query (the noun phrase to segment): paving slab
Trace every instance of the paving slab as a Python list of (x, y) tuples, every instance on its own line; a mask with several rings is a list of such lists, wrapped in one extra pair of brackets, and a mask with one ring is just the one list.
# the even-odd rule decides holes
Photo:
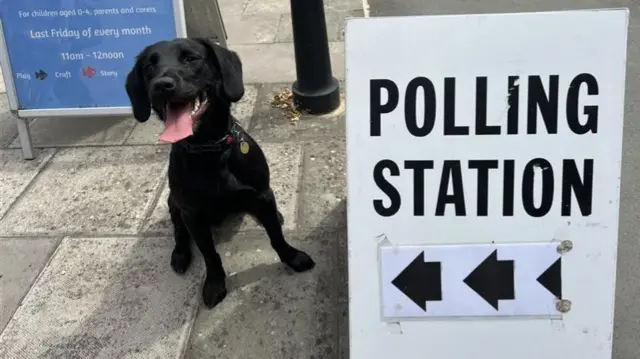
[(155, 204), (153, 210), (143, 224), (143, 233), (147, 234), (168, 235), (173, 235), (173, 227), (170, 218), (169, 210), (167, 202), (169, 193), (168, 181), (165, 176), (163, 180), (162, 191)]
[(9, 235), (48, 235), (78, 233), (132, 234), (136, 233), (165, 176), (168, 155), (166, 147), (156, 146), (134, 146), (132, 147), (97, 147), (69, 148), (61, 150), (52, 158), (48, 165), (34, 181), (29, 188), (0, 222), (0, 232)]
[(172, 271), (169, 264), (173, 241), (166, 238), (66, 238), (61, 243), (49, 264), (32, 288), (0, 337), (0, 357), (10, 359), (61, 358), (90, 358), (94, 359), (131, 358), (178, 358), (182, 352), (199, 300), (198, 292), (203, 272), (200, 257), (195, 258), (194, 265), (187, 274), (180, 276)]
[(245, 84), (245, 92), (242, 98), (239, 102), (233, 104), (231, 112), (232, 114), (245, 129), (249, 129), (253, 115), (258, 93), (261, 85), (251, 84)]
[[(293, 143), (289, 144), (260, 144), (270, 166), (271, 182), (272, 188), (275, 194), (279, 209), (285, 219), (283, 227), (286, 231), (296, 229), (297, 217), (298, 197), (302, 158), (302, 147), (298, 144)], [(165, 185), (154, 209), (145, 223), (143, 228), (146, 233), (161, 234), (173, 234), (173, 229), (170, 219), (167, 202), (169, 189), (165, 179)], [(233, 222), (234, 230), (262, 229), (251, 216), (246, 216), (238, 222)]]
[(325, 12), (329, 11), (340, 12), (349, 12), (353, 10), (363, 10), (363, 0), (323, 0), (324, 4)]
[[(246, 3), (243, 14), (245, 15), (260, 14), (285, 13), (291, 13), (290, 2), (287, 0), (249, 0)], [(345, 12), (353, 10), (362, 10), (362, 0), (323, 0), (325, 12), (333, 11), (336, 12), (340, 11)]]
[[(346, 19), (353, 18), (363, 17), (364, 13), (362, 9), (356, 9), (358, 10), (340, 11), (329, 10), (325, 12), (325, 20), (327, 28), (327, 32), (328, 40), (333, 42), (338, 41), (344, 41), (344, 34), (343, 32)], [(293, 42), (292, 25), (291, 13), (282, 14), (280, 25), (277, 32), (276, 41), (279, 42)]]
[(250, 128), (250, 132), (254, 138), (267, 142), (280, 142), (296, 140), (304, 141), (309, 140), (315, 140), (321, 138), (344, 138), (345, 134), (345, 120), (344, 83), (339, 84), (342, 98), (342, 102), (338, 109), (326, 115), (318, 116), (302, 115), (298, 121), (293, 122), (286, 117), (282, 109), (272, 107), (271, 102), (274, 96), (286, 89), (291, 89), (291, 83), (275, 83), (263, 85), (258, 94), (254, 115), (254, 119)]
[[(638, 79), (638, 68), (640, 65), (640, 24), (635, 26), (630, 26), (628, 33), (627, 56), (627, 88), (632, 85), (635, 85)], [(637, 14), (636, 16), (640, 18), (640, 9), (639, 9), (631, 14)]]
[(6, 93), (0, 93), (0, 148), (8, 146), (16, 137), (18, 133), (16, 122), (16, 119), (10, 111), (9, 108), (8, 99)]
[[(123, 143), (131, 132), (135, 124), (131, 118), (127, 117), (71, 117), (69, 118), (41, 118), (35, 119), (31, 122), (30, 127), (32, 142), (35, 147), (64, 147), (90, 145), (118, 145)], [(17, 137), (10, 145), (11, 149), (20, 147), (20, 141)]]
[(185, 355), (187, 359), (206, 358), (245, 359), (249, 358), (272, 359), (304, 359), (337, 358), (338, 328), (337, 293), (338, 289), (337, 245), (346, 234), (342, 232), (316, 232), (288, 234), (287, 238), (291, 244), (309, 253), (316, 262), (316, 267), (309, 272), (295, 273), (279, 262), (265, 234), (245, 232), (236, 236), (232, 241), (220, 243), (218, 248), (228, 275), (228, 296), (212, 310), (200, 308)]
[(345, 151), (346, 153), (346, 139), (336, 139), (306, 143), (304, 149), (303, 171), (299, 220), (299, 226), (306, 229), (331, 228), (346, 228), (346, 212), (347, 200)]
[[(155, 114), (150, 119), (143, 123), (139, 123), (134, 120), (135, 127), (128, 138), (126, 139), (125, 144), (161, 144), (158, 138), (164, 127), (162, 123)], [(232, 109), (232, 113), (242, 125), (245, 128), (249, 128), (258, 92), (260, 85), (249, 84), (245, 84), (245, 93), (242, 99), (237, 103), (233, 104)]]
[[(47, 149), (36, 152), (36, 158), (25, 162), (21, 150), (0, 150), (0, 194), (0, 219), (4, 216), (14, 202), (23, 192), (42, 169), (44, 165), (48, 162), (54, 153), (54, 149)], [(0, 230), (0, 236), (6, 234)]]
[(169, 146), (168, 144), (165, 144), (158, 140), (159, 135), (163, 131), (164, 127), (162, 123), (155, 114), (153, 114), (145, 123), (140, 123), (134, 120), (134, 127), (128, 138), (125, 141), (125, 145), (154, 144), (161, 144)]
[[(187, 38), (209, 38), (213, 37), (218, 28), (214, 25), (219, 19), (214, 9), (215, 2), (207, 0), (188, 0), (182, 2), (186, 27)], [(235, 16), (240, 15), (244, 7), (241, 1), (238, 1), (237, 7), (227, 7), (231, 3), (226, 2), (226, 14), (220, 9), (220, 16), (224, 19), (223, 22), (227, 20), (227, 16)]]
[(249, 15), (237, 17), (233, 17), (224, 20), (225, 27), (228, 35), (227, 43), (231, 46), (238, 44), (247, 44), (270, 43), (275, 42), (277, 32), (282, 16), (278, 13), (271, 13), (267, 14)]
[[(296, 77), (296, 72), (293, 43), (274, 43), (272, 44), (246, 44), (229, 46), (235, 51), (237, 51), (243, 61), (244, 80), (248, 83), (274, 83), (286, 81), (291, 82), (295, 81)], [(344, 42), (330, 42), (329, 47), (332, 65), (333, 75), (338, 79), (344, 79)]]
[(290, 2), (286, 0), (248, 0), (245, 6), (244, 10), (243, 15), (270, 14), (279, 14), (286, 13), (290, 12)]
[(0, 93), (6, 93), (6, 88), (4, 80), (4, 77), (1, 71), (0, 72)]
[(57, 238), (0, 238), (0, 334), (5, 327), (34, 281), (43, 268), (59, 241)]
[[(295, 229), (297, 224), (298, 204), (298, 195), (300, 187), (300, 177), (302, 161), (302, 149), (300, 145), (295, 143), (277, 144), (259, 143), (269, 164), (272, 188), (275, 195), (278, 207), (284, 218), (283, 229), (288, 230)], [(244, 229), (259, 228), (255, 220), (247, 215)]]
[(338, 245), (337, 261), (338, 273), (338, 299), (336, 309), (339, 314), (338, 321), (338, 359), (349, 359), (349, 304), (348, 273), (348, 237), (346, 235), (339, 237)]
[(242, 16), (242, 15), (247, 4), (248, 0), (220, 0), (218, 2), (223, 20), (225, 23), (225, 27), (227, 21), (232, 21), (232, 19)]

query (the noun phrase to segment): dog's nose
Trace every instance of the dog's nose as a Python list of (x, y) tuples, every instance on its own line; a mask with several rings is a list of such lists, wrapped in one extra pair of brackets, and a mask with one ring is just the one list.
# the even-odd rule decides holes
[(154, 90), (158, 92), (164, 92), (173, 91), (176, 87), (176, 81), (173, 79), (169, 77), (164, 77), (166, 78), (161, 78), (154, 81)]

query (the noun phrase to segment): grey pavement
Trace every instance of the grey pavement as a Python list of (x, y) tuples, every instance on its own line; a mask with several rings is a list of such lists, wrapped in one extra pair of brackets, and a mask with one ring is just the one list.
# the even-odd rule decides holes
[[(172, 246), (171, 227), (166, 205), (167, 146), (156, 142), (160, 127), (157, 120), (138, 125), (133, 119), (36, 119), (30, 124), (38, 158), (23, 162), (14, 122), (7, 108), (6, 96), (0, 95), (0, 340), (0, 358), (158, 358), (293, 359), (348, 358), (345, 137), (344, 108), (323, 117), (304, 116), (294, 124), (270, 104), (273, 94), (289, 87), (295, 76), (289, 7), (287, 0), (220, 0), (230, 47), (240, 53), (245, 69), (246, 95), (232, 110), (265, 150), (272, 171), (273, 185), (285, 222), (285, 232), (291, 242), (312, 254), (318, 266), (308, 273), (295, 274), (279, 263), (263, 230), (250, 218), (240, 218), (216, 233), (217, 246), (229, 276), (229, 295), (213, 311), (200, 306), (200, 291), (204, 272), (200, 255), (186, 275), (176, 275), (169, 267)], [(640, 93), (638, 78), (638, 28), (633, 24), (630, 35), (621, 232), (618, 296), (614, 345), (616, 359), (640, 358), (640, 306), (635, 298), (640, 296), (638, 276), (640, 249), (635, 240), (640, 220), (638, 146), (637, 98)], [(631, 1), (557, 1), (370, 0), (371, 15), (393, 15), (558, 9), (582, 6), (630, 6), (634, 24), (639, 24), (638, 4)], [(343, 20), (348, 17), (361, 17), (364, 13), (360, 0), (325, 0), (334, 76), (344, 79)]]
[(263, 147), (271, 166), (273, 186), (284, 218), (288, 239), (314, 256), (318, 266), (310, 273), (294, 274), (278, 261), (265, 233), (251, 218), (239, 218), (215, 234), (229, 277), (229, 296), (212, 311), (200, 306), (200, 290), (204, 272), (200, 257), (185, 276), (176, 275), (168, 266), (172, 246), (171, 227), (166, 204), (167, 145), (157, 144), (158, 125), (151, 122), (139, 125), (132, 120), (54, 120), (32, 123), (38, 158), (24, 162), (14, 140), (0, 150), (0, 285), (2, 296), (0, 358), (212, 358), (337, 358), (347, 352), (346, 325), (346, 214), (344, 110), (320, 118), (304, 117), (295, 125), (269, 104), (274, 94), (291, 83), (249, 84), (248, 95), (233, 111)]
[[(244, 63), (245, 80), (249, 83), (267, 83), (290, 82), (295, 80), (295, 71), (294, 50), (292, 42), (290, 4), (288, 0), (220, 0), (219, 2), (228, 35), (228, 44), (244, 59), (253, 59)], [(324, 0), (327, 25), (327, 32), (334, 75), (340, 79), (344, 79), (344, 22), (346, 18), (363, 16), (362, 0)]]

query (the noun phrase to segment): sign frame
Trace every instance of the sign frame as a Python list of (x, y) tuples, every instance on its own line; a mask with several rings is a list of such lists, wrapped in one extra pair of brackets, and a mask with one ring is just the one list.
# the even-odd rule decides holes
[[(187, 24), (187, 35), (190, 37), (209, 37), (221, 46), (226, 48), (228, 47), (227, 42), (228, 37), (222, 16), (218, 0), (213, 0), (213, 5), (211, 9), (212, 21), (202, 21), (202, 19), (195, 19), (198, 15), (198, 11), (202, 8), (199, 6), (185, 6), (185, 14), (186, 18), (190, 18), (194, 17), (194, 21), (188, 21), (192, 24)], [(194, 0), (185, 0), (189, 2)], [(213, 33), (213, 37), (209, 36)]]
[[(628, 49), (629, 8), (613, 8), (479, 14), (390, 17), (346, 20), (345, 34), (347, 173), (348, 262), (350, 358), (355, 359), (380, 359), (395, 356), (410, 359), (430, 356), (454, 359), (481, 357), (536, 359), (611, 358), (619, 234), (622, 145)], [(418, 247), (425, 248), (424, 256), (408, 255), (385, 280), (393, 278), (410, 264), (424, 259), (424, 266), (414, 265), (415, 273), (439, 270), (428, 258), (429, 247), (524, 244), (554, 242), (562, 256), (561, 272), (562, 290), (553, 315), (440, 316), (406, 315), (400, 317), (384, 316), (382, 252)], [(598, 80), (600, 97), (589, 98), (583, 85), (577, 116), (585, 122), (584, 106), (598, 104), (601, 127), (591, 137), (571, 135), (564, 118), (566, 104), (560, 101), (558, 121), (565, 131), (551, 141), (530, 140), (516, 135), (505, 141), (506, 115), (501, 135), (474, 132), (473, 113), (479, 107), (469, 100), (476, 89), (471, 80), (487, 75), (490, 85), (499, 82), (500, 90), (484, 92), (505, 111), (507, 76), (516, 75), (529, 86), (528, 78), (538, 74), (546, 91), (552, 74), (560, 73), (562, 91), (567, 91), (574, 70), (578, 74), (593, 71)], [(471, 194), (466, 216), (451, 199), (451, 187), (456, 193), (456, 178), (437, 188), (446, 159), (463, 163), (462, 172), (467, 173), (467, 160), (477, 159), (502, 161), (511, 158), (524, 162), (516, 171), (517, 181), (525, 177), (521, 170), (532, 155), (550, 159), (559, 184), (566, 158), (572, 159), (587, 179), (587, 158), (596, 159), (593, 174), (593, 210), (586, 210), (572, 193), (569, 214), (560, 203), (562, 189), (557, 186), (553, 212), (531, 214), (522, 200), (511, 217), (503, 217), (503, 181), (497, 173), (488, 195), (497, 197), (492, 211), (476, 215), (476, 201), (485, 196)], [(404, 103), (421, 104), (427, 92), (425, 81), (414, 81), (412, 91), (418, 86), (416, 102), (405, 99), (408, 84), (421, 76), (433, 81), (435, 102), (433, 133), (410, 134), (402, 116)], [(455, 107), (462, 127), (453, 126), (448, 140), (443, 139), (443, 111)], [(443, 106), (444, 79), (453, 77), (462, 94)], [(371, 80), (395, 87), (393, 98), (384, 87), (372, 105)], [(573, 27), (589, 19), (603, 20), (599, 27), (610, 26), (606, 31)], [(448, 202), (444, 214), (435, 203), (444, 186)], [(410, 34), (439, 34), (418, 45), (408, 45), (419, 38)], [(595, 44), (602, 49), (602, 56), (582, 56)], [(498, 140), (481, 149), (482, 140), (471, 140), (478, 135)], [(465, 184), (465, 195), (476, 190), (475, 176)], [(538, 119), (538, 135), (548, 136), (542, 119)], [(412, 127), (424, 130), (422, 111)], [(498, 120), (498, 105), (492, 106), (488, 118)], [(441, 294), (423, 291), (416, 295), (438, 299)], [(520, 97), (528, 98), (528, 86), (519, 84)], [(540, 188), (530, 189), (526, 195), (540, 199)], [(425, 189), (418, 191), (412, 185), (420, 177)], [(520, 99), (520, 113), (528, 113), (527, 103)], [(526, 185), (516, 182), (516, 198)], [(554, 36), (563, 25), (569, 30), (562, 36)], [(516, 124), (525, 133), (526, 117)], [(426, 99), (423, 109), (404, 112), (405, 117), (427, 108)], [(419, 167), (430, 170), (422, 177), (417, 174)], [(520, 140), (525, 150), (513, 150)], [(531, 26), (538, 26), (545, 31), (531, 32)], [(386, 190), (376, 183), (382, 176)], [(372, 108), (380, 109), (373, 120)], [(536, 175), (549, 168), (536, 168)], [(383, 172), (373, 170), (382, 163)], [(487, 56), (477, 50), (483, 45)], [(395, 284), (406, 285), (406, 278)]]

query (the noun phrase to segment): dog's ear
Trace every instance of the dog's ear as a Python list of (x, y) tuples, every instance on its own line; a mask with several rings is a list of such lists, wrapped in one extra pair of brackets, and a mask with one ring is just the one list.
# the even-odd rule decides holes
[(222, 89), (227, 98), (232, 102), (238, 102), (242, 97), (245, 91), (243, 81), (242, 63), (236, 52), (227, 49), (207, 39), (199, 38), (195, 40), (202, 44), (207, 48), (210, 59), (220, 71), (222, 78)]
[(126, 91), (131, 103), (134, 116), (135, 119), (140, 122), (144, 122), (149, 119), (151, 112), (151, 106), (142, 74), (142, 66), (140, 57), (137, 57), (134, 66), (127, 76), (126, 83)]

